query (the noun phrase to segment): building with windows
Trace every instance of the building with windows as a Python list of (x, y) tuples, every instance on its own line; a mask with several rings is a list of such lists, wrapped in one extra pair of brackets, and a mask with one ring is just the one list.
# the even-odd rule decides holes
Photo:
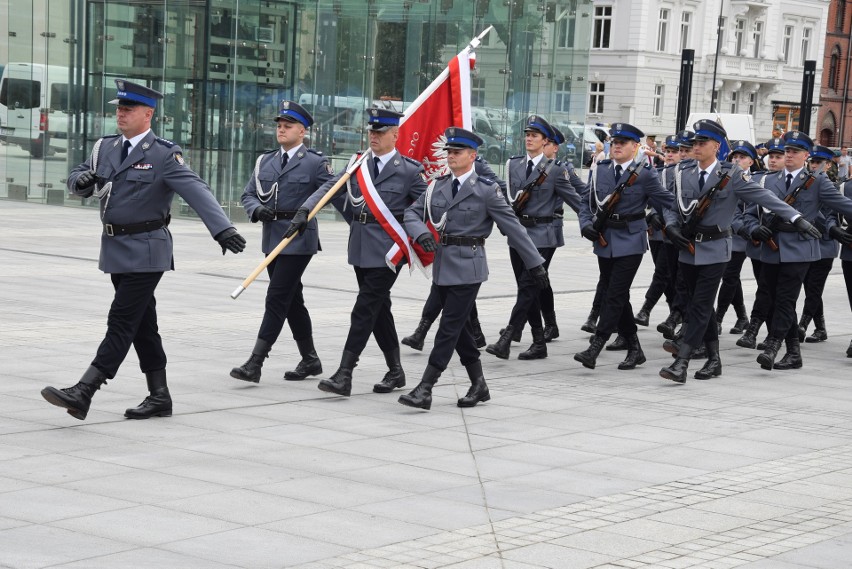
[[(695, 0), (596, 0), (592, 9), (591, 46), (587, 120), (591, 122), (627, 121), (653, 134), (674, 133), (682, 49), (695, 50), (691, 105), (691, 112), (709, 112), (715, 101), (715, 112), (752, 114), (757, 141), (797, 127), (804, 60), (822, 61), (825, 24), (828, 18), (829, 0), (721, 0), (717, 2), (702, 2)], [(818, 65), (816, 82), (819, 86), (822, 67)], [(814, 102), (819, 101), (819, 92), (814, 92)]]
[(820, 99), (821, 105), (816, 123), (817, 133), (820, 144), (831, 147), (852, 147), (852, 100), (850, 100), (850, 90), (852, 86), (849, 82), (851, 60), (850, 53), (852, 34), (852, 5), (846, 0), (831, 0), (827, 22), (822, 63), (823, 73), (820, 88)]
[[(98, 137), (115, 132), (114, 107), (106, 103), (115, 95), (114, 79), (130, 77), (166, 94), (155, 115), (154, 132), (181, 145), (191, 166), (209, 182), (220, 202), (234, 219), (243, 216), (238, 201), (258, 154), (276, 147), (274, 119), (280, 99), (294, 99), (311, 109), (317, 122), (310, 133), (310, 145), (332, 156), (337, 166), (366, 144), (364, 111), (375, 104), (403, 109), (440, 73), (450, 59), (484, 28), (495, 26), (478, 50), (472, 88), (476, 130), (487, 140), (482, 152), (500, 170), (506, 157), (522, 149), (522, 123), (529, 113), (543, 114), (565, 130), (580, 162), (583, 127), (576, 141), (569, 126), (582, 125), (586, 113), (592, 4), (587, 0), (107, 0), (0, 0), (0, 65), (10, 71), (0, 93), (0, 198), (72, 205), (94, 205), (66, 195), (64, 182), (69, 170), (85, 159)], [(191, 213), (176, 201), (176, 215)]]

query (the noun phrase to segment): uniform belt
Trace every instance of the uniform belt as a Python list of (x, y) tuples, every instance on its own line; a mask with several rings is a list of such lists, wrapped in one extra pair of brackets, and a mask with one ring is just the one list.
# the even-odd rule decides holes
[(787, 222), (779, 222), (773, 229), (779, 232), (795, 233), (799, 231), (793, 223)]
[(275, 218), (279, 220), (286, 220), (293, 219), (297, 212), (297, 210), (275, 210)]
[(171, 215), (162, 220), (155, 220), (132, 224), (104, 224), (104, 232), (109, 236), (124, 235), (128, 235), (149, 232), (168, 226), (170, 222)]
[(554, 219), (560, 219), (564, 217), (564, 209), (560, 207), (561, 208), (556, 209), (554, 213)]
[[(366, 211), (362, 211), (355, 219), (361, 224), (374, 223), (378, 223), (378, 219), (370, 213)], [(398, 222), (403, 223), (404, 221), (404, 214), (399, 214), (393, 216)]]
[(554, 219), (554, 216), (542, 217), (534, 217), (521, 214), (519, 218), (520, 223), (525, 227), (533, 227), (538, 224), (552, 223)]
[(698, 225), (696, 227), (695, 234), (692, 240), (698, 243), (705, 242), (730, 237), (732, 236), (732, 231), (730, 227), (722, 228), (718, 226), (706, 226)]
[(472, 247), (485, 245), (485, 237), (456, 236), (450, 235), (442, 235), (440, 241), (442, 245), (468, 246)]
[(622, 221), (626, 222), (644, 219), (646, 214), (643, 212), (636, 212), (634, 213), (619, 214), (615, 213), (608, 217), (609, 220), (614, 221)]

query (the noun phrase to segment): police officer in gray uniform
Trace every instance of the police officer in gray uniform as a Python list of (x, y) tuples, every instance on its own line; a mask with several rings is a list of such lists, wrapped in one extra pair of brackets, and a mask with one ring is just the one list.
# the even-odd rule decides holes
[[(542, 288), (549, 284), (543, 258), (514, 214), (496, 183), (477, 175), (473, 166), (477, 149), (484, 141), (474, 133), (457, 127), (450, 127), (445, 132), (448, 165), (452, 173), (438, 178), (433, 188), (420, 197), (405, 213), (405, 223), (408, 231), (426, 251), (436, 251), (433, 269), (433, 284), (437, 287), (442, 306), (442, 313), (432, 352), (420, 382), (413, 391), (400, 397), (399, 402), (408, 406), (424, 409), (431, 408), (433, 387), (447, 366), (455, 349), (466, 369), (472, 384), (466, 395), (458, 400), (458, 407), (471, 407), (490, 398), (469, 320), (469, 315), (482, 282), (488, 279), (488, 269), (484, 244), (495, 222), (521, 257), (538, 286)], [(439, 244), (435, 242), (425, 222), (430, 221), (440, 235)]]
[[(707, 349), (708, 361), (695, 375), (696, 379), (709, 379), (723, 373), (719, 352), (718, 332), (713, 305), (721, 279), (731, 255), (731, 224), (740, 199), (766, 207), (790, 222), (791, 236), (798, 241), (800, 233), (819, 236), (819, 231), (794, 209), (752, 180), (750, 175), (734, 163), (718, 161), (717, 154), (721, 145), (726, 139), (726, 131), (716, 121), (702, 120), (694, 124), (695, 140), (693, 151), (696, 161), (679, 169), (676, 178), (676, 207), (665, 212), (668, 234), (673, 243), (680, 248), (679, 262), (689, 293), (685, 330), (679, 342), (667, 341), (664, 348), (677, 356), (673, 364), (660, 370), (660, 376), (679, 383), (685, 383), (689, 361), (694, 347), (703, 341)], [(710, 202), (701, 218), (694, 218), (700, 201), (705, 198)], [(795, 319), (786, 324), (795, 324)]]
[(95, 392), (110, 379), (114, 378), (132, 345), (137, 353), (141, 370), (145, 373), (150, 394), (138, 407), (125, 411), (125, 418), (146, 419), (153, 416), (171, 416), (172, 406), (165, 373), (167, 360), (158, 331), (155, 290), (164, 272), (174, 269), (172, 236), (168, 229), (172, 201), (176, 192), (196, 211), (223, 250), (238, 253), (244, 249), (245, 242), (225, 215), (210, 189), (184, 162), (181, 148), (172, 142), (156, 137), (150, 128), (155, 107), (162, 94), (150, 88), (124, 80), (116, 80), (117, 98), (109, 103), (117, 105), (117, 125), (122, 134), (103, 137), (97, 141), (89, 158), (71, 171), (67, 181), (69, 192), (86, 197), (94, 195), (99, 199), (102, 228), (99, 268), (110, 275), (115, 291), (107, 322), (107, 331), (90, 366), (75, 386), (61, 389), (47, 387), (40, 392), (49, 403), (66, 409), (69, 414), (80, 420), (85, 419)]
[[(396, 149), (401, 114), (390, 110), (369, 109), (368, 128), (371, 154), (365, 183), (372, 183), (375, 192), (370, 193), (360, 185), (356, 175), (350, 179), (343, 194), (332, 202), (350, 221), (350, 236), (348, 244), (348, 261), (354, 268), (359, 290), (350, 318), (351, 324), (338, 369), (329, 379), (321, 380), (318, 386), (320, 390), (348, 397), (351, 393), (352, 373), (371, 333), (382, 351), (389, 370), (381, 381), (374, 385), (373, 392), (388, 393), (405, 385), (405, 376), (400, 360), (399, 342), (392, 313), (390, 292), (406, 260), (404, 254), (395, 262), (390, 252), (397, 245), (392, 235), (405, 242), (409, 239), (402, 226), (404, 210), (426, 191), (424, 169), (421, 163), (400, 154)], [(305, 201), (300, 211), (311, 211), (345, 171), (330, 180)], [(294, 233), (302, 227), (294, 223), (289, 232)]]
[(278, 245), (293, 223), (304, 231), (302, 238), (293, 241), (266, 267), (270, 280), (266, 294), (264, 314), (254, 347), (248, 360), (242, 366), (231, 369), (231, 377), (245, 381), (259, 383), (262, 366), (287, 321), (302, 358), (294, 371), (285, 372), (284, 380), (302, 380), (309, 376), (322, 373), (322, 367), (313, 344), (311, 317), (304, 303), (302, 277), (310, 261), (319, 249), (319, 234), (316, 220), (302, 224), (308, 216), (298, 214), (297, 210), (312, 193), (332, 177), (333, 171), (327, 159), (320, 152), (304, 147), (303, 138), (314, 121), (309, 112), (295, 102), (284, 100), (280, 105), (277, 121), (277, 139), (281, 147), (259, 156), (240, 200), (250, 221), (263, 223), (261, 252), (268, 254)]
[[(631, 286), (645, 253), (648, 249), (646, 210), (648, 204), (661, 209), (670, 208), (673, 202), (673, 195), (662, 186), (656, 170), (650, 167), (648, 160), (635, 158), (643, 132), (634, 126), (626, 123), (616, 123), (611, 130), (611, 159), (598, 162), (595, 174), (586, 188), (579, 218), (582, 236), (594, 243), (594, 251), (598, 258), (601, 280), (606, 284), (600, 317), (595, 334), (591, 339), (589, 348), (574, 355), (574, 359), (590, 369), (594, 369), (598, 355), (609, 337), (615, 330), (627, 339), (628, 351), (624, 360), (618, 365), (619, 369), (632, 369), (646, 361), (638, 339), (637, 328), (629, 298)], [(596, 223), (603, 223), (602, 232), (595, 228)]]
[[(841, 244), (840, 259), (850, 307), (852, 309), (852, 233), (847, 221), (847, 225), (840, 224), (834, 227), (831, 231), (831, 236)], [(844, 194), (848, 198), (852, 198), (852, 179), (842, 183), (841, 188)], [(852, 359), (852, 340), (846, 350), (846, 356)]]

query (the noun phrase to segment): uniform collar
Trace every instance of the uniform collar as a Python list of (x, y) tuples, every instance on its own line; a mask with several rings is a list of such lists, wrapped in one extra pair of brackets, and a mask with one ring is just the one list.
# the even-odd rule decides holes
[(533, 167), (539, 166), (538, 165), (544, 157), (544, 153), (539, 153), (536, 157), (532, 158), (527, 153), (527, 161), (532, 161), (533, 163)]
[(794, 180), (804, 169), (804, 167), (803, 167), (793, 171), (789, 171), (785, 168), (783, 172), (784, 172), (784, 176), (786, 179), (787, 174), (792, 174)]
[(283, 160), (284, 153), (288, 154), (288, 162), (293, 159), (302, 147), (302, 145), (298, 145), (286, 152), (283, 147), (284, 146), (280, 147), (280, 156)]
[(708, 176), (714, 171), (718, 164), (718, 160), (714, 160), (709, 167), (702, 169), (700, 165), (696, 161), (696, 165), (699, 171), (699, 172), (703, 171), (707, 172)]
[(152, 131), (149, 129), (144, 132), (140, 134), (129, 139), (122, 135), (122, 146), (124, 143), (124, 141), (129, 141), (131, 145), (129, 150), (132, 150)]
[(468, 179), (473, 174), (474, 170), (473, 166), (469, 171), (457, 177), (453, 176), (453, 179), (458, 179), (459, 183), (460, 188)]

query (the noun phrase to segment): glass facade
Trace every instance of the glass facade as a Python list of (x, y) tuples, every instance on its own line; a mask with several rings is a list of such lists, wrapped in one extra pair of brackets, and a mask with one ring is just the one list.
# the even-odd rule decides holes
[[(115, 133), (114, 78), (126, 78), (141, 82), (166, 94), (155, 114), (154, 133), (182, 145), (187, 161), (208, 183), (231, 217), (241, 219), (239, 198), (258, 154), (276, 147), (274, 119), (280, 99), (293, 99), (311, 110), (316, 122), (309, 135), (309, 145), (333, 157), (336, 169), (366, 143), (364, 110), (376, 104), (403, 110), (442, 70), (450, 59), (489, 24), (495, 27), (476, 51), (477, 63), (473, 73), (474, 128), (487, 142), (481, 151), (500, 174), (507, 157), (523, 150), (522, 121), (530, 113), (542, 114), (561, 128), (568, 138), (562, 157), (581, 163), (584, 146), (582, 126), (586, 109), (591, 1), (587, 0), (165, 0), (0, 0), (0, 172), (0, 198), (44, 203), (92, 206), (88, 201), (66, 196), (65, 179), (69, 170), (84, 160), (100, 135)], [(176, 215), (191, 215), (176, 199)]]

